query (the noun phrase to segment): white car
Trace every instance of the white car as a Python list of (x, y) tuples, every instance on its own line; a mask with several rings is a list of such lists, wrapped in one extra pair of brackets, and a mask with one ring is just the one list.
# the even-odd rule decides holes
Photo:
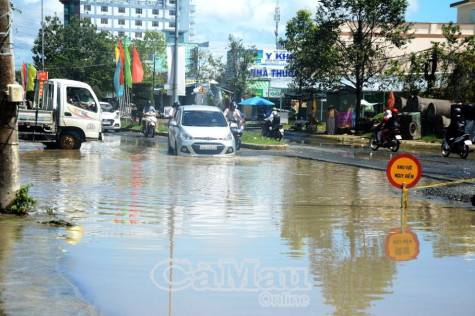
[(102, 112), (102, 129), (103, 133), (105, 131), (112, 130), (116, 132), (119, 132), (121, 128), (120, 112), (118, 110), (114, 110), (114, 108), (109, 103), (105, 102), (100, 102), (100, 104)]
[(180, 107), (169, 123), (168, 142), (168, 152), (172, 154), (186, 156), (231, 156), (235, 155), (235, 141), (222, 111), (217, 107), (202, 105), (188, 105)]

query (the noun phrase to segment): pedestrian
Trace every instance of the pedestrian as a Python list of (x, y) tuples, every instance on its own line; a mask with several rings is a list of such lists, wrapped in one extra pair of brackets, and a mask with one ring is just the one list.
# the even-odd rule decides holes
[(332, 135), (334, 135), (336, 130), (335, 126), (335, 122), (338, 114), (339, 113), (335, 110), (333, 105), (331, 105), (328, 107), (327, 114), (327, 134)]

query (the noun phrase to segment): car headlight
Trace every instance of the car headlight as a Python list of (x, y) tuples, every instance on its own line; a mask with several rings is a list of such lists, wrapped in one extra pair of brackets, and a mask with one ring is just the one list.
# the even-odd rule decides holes
[(182, 139), (185, 140), (193, 140), (193, 137), (190, 135), (186, 133), (182, 133), (181, 136)]
[(226, 140), (232, 140), (233, 138), (233, 136), (231, 132), (230, 131), (227, 135)]
[(119, 112), (116, 112), (115, 119), (119, 119), (120, 117), (120, 116)]

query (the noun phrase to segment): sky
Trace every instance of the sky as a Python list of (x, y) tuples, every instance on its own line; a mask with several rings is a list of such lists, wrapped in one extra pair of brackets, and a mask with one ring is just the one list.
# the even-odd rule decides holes
[[(228, 37), (231, 33), (236, 37), (242, 39), (245, 46), (257, 44), (275, 44), (275, 28), (274, 13), (276, 4), (276, 0), (194, 0), (196, 5), (195, 20), (195, 42), (227, 42)], [(14, 12), (13, 21), (13, 32), (15, 67), (18, 71), (22, 62), (31, 63), (31, 49), (35, 38), (37, 38), (41, 22), (41, 0), (11, 0), (14, 6), (19, 9), (21, 13)], [(408, 0), (409, 4), (405, 19), (410, 22), (434, 22), (438, 23), (456, 21), (456, 8), (450, 8), (451, 3), (457, 2), (457, 0)], [(285, 37), (285, 23), (294, 16), (299, 9), (306, 9), (314, 12), (319, 0), (280, 0), (280, 20), (278, 29), (279, 37)], [(50, 16), (58, 15), (63, 20), (63, 6), (59, 0), (43, 0), (43, 16)]]

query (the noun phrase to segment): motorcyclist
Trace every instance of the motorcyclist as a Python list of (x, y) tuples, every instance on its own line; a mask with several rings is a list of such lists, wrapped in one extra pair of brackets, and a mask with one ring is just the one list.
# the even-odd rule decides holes
[(452, 112), (452, 114), (451, 121), (447, 129), (446, 136), (448, 142), (452, 139), (462, 135), (465, 133), (465, 119), (463, 118), (461, 108), (457, 107), (455, 107)]
[(239, 110), (237, 110), (237, 105), (235, 101), (232, 101), (229, 107), (224, 111), (224, 115), (228, 123), (234, 118), (239, 118), (237, 119), (242, 120), (242, 118), (239, 112)]
[(142, 127), (142, 131), (143, 133), (146, 129), (146, 125), (148, 120), (147, 116), (150, 115), (156, 116), (156, 111), (150, 100), (146, 103), (148, 104), (143, 108)]
[(178, 110), (181, 105), (179, 101), (177, 100), (176, 99), (173, 103), (172, 110), (171, 108), (169, 116), (170, 120), (173, 119), (174, 116)]
[(392, 111), (388, 109), (387, 109), (384, 114), (384, 116), (382, 120), (378, 125), (376, 128), (376, 133), (378, 142), (382, 143), (382, 133), (385, 128), (387, 123), (392, 116)]
[(280, 116), (277, 111), (277, 108), (273, 106), (272, 111), (269, 116), (264, 119), (265, 121), (265, 128), (266, 132), (269, 132), (269, 127), (271, 126), (280, 124)]
[(383, 141), (386, 141), (387, 134), (391, 131), (392, 131), (400, 127), (399, 123), (397, 119), (398, 110), (395, 108), (394, 107), (391, 111), (391, 115), (387, 120), (387, 121), (384, 125), (381, 136)]

